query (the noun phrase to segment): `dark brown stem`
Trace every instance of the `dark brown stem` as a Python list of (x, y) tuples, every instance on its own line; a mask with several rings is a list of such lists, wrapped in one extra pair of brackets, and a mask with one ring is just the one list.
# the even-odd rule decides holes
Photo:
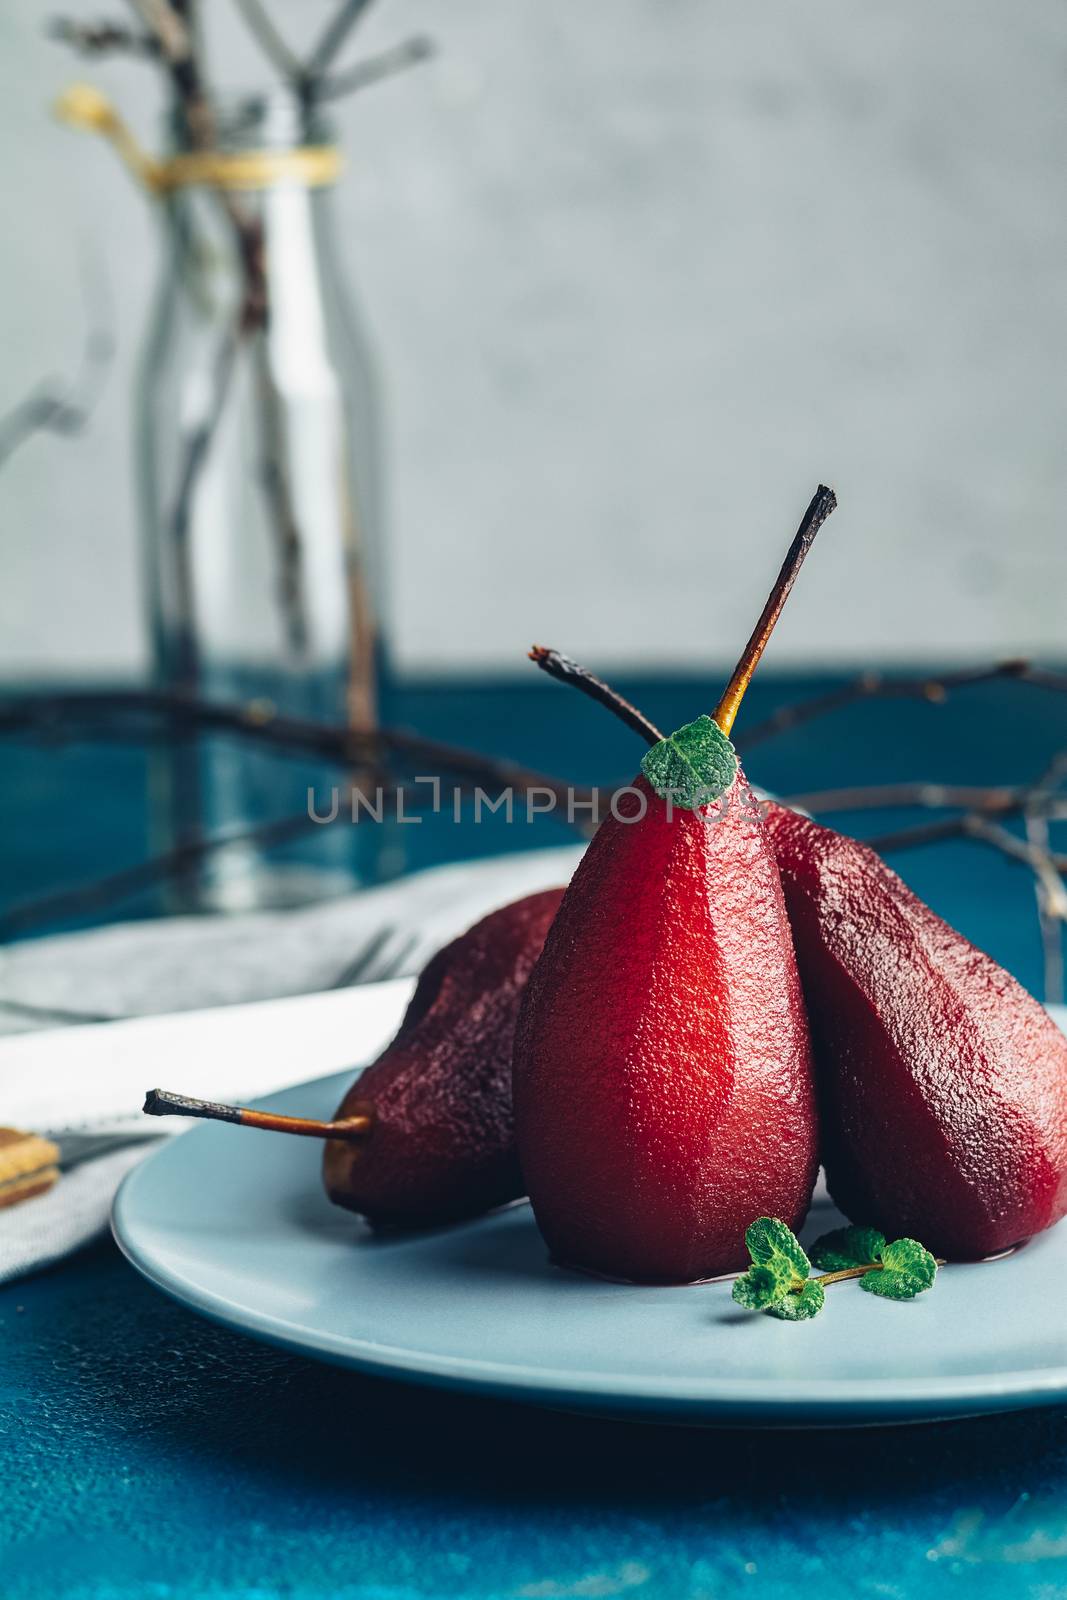
[[(236, 843), (268, 849), (316, 827), (333, 826), (332, 822), (303, 813), (211, 836), (190, 836), (171, 849), (131, 866), (84, 883), (17, 903), (0, 915), (0, 945), (36, 927), (92, 913), (166, 882), (184, 877), (190, 870)], [(590, 832), (593, 825), (585, 820), (590, 801), (596, 801), (594, 815), (600, 815), (607, 797), (605, 791), (570, 788), (559, 781), (528, 772), (523, 787), (555, 793), (563, 802), (563, 815), (582, 835)], [(431, 793), (426, 783), (415, 787), (383, 786), (383, 800), (393, 802), (402, 791), (407, 816), (431, 803)], [(484, 784), (520, 787), (518, 778), (507, 779), (507, 768), (499, 764), (493, 774), (483, 770), (481, 783), (459, 782), (455, 786), (465, 793)], [(336, 821), (353, 822), (351, 810), (339, 804)], [(367, 811), (357, 810), (355, 820), (367, 823)]]
[(921, 847), (964, 837), (967, 831), (964, 817), (958, 816), (933, 821), (871, 837), (863, 841), (871, 849), (882, 855), (891, 854), (899, 850)]
[(368, 1103), (365, 1111), (337, 1121), (326, 1121), (294, 1117), (182, 1096), (159, 1089), (152, 1089), (147, 1092), (143, 1112), (154, 1117), (172, 1115), (218, 1121), (298, 1136), (360, 1142), (371, 1132), (374, 1119), (372, 1106)]
[(75, 886), (18, 902), (0, 915), (0, 943), (8, 942), (33, 928), (93, 912), (116, 902), (131, 898), (159, 884), (183, 877), (208, 858), (233, 844), (254, 844), (266, 849), (284, 842), (314, 825), (306, 813), (219, 835), (186, 838), (173, 848), (128, 867)]
[(642, 712), (604, 681), (570, 658), (551, 648), (534, 645), (529, 652), (529, 659), (551, 677), (562, 683), (570, 685), (608, 709), (628, 727), (651, 745), (659, 743), (665, 736)]
[[(882, 854), (963, 838), (985, 843), (1011, 859), (1028, 866), (1035, 872), (1049, 867), (1057, 873), (1067, 872), (1067, 855), (1059, 853), (1046, 853), (978, 814), (972, 812), (959, 816), (941, 819), (869, 838), (862, 841), (870, 848)], [(1061, 899), (1056, 901), (1067, 911), (1067, 907)]]
[(356, 729), (283, 715), (269, 702), (232, 703), (207, 701), (169, 691), (141, 690), (89, 691), (0, 696), (0, 732), (76, 736), (79, 727), (90, 724), (99, 737), (102, 723), (108, 724), (106, 736), (153, 740), (159, 737), (161, 721), (167, 730), (228, 732), (271, 747), (305, 752), (350, 768), (391, 755), (417, 772), (446, 773), (475, 784), (509, 786), (524, 792), (537, 788), (549, 791), (564, 808), (571, 793), (579, 800), (589, 798), (591, 791), (576, 788), (538, 771), (395, 728)]
[(814, 813), (916, 807), (931, 809), (958, 807), (998, 815), (1010, 815), (1022, 810), (1029, 790), (1021, 786), (976, 786), (943, 784), (928, 782), (903, 783), (865, 786), (847, 786), (835, 789), (791, 793), (781, 798), (784, 804)]
[(820, 485), (811, 499), (760, 617), (746, 645), (712, 716), (724, 734), (729, 735), (742, 700), (802, 565), (820, 528), (837, 505), (836, 496), (830, 488)]

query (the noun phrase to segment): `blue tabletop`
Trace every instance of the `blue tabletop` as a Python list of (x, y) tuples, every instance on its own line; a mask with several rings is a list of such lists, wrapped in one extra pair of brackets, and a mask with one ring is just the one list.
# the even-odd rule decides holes
[[(827, 1596), (1012, 1595), (1058, 1600), (1067, 1593), (1067, 1410), (875, 1432), (705, 1432), (581, 1419), (362, 1379), (260, 1346), (194, 1318), (142, 1283), (107, 1243), (58, 1269), (0, 1290), (0, 1595), (4, 1600), (155, 1595), (207, 1600), (223, 1596), (403, 1600), (403, 1596), (535, 1597), (776, 1595), (798, 1584)], [(946, 707), (897, 702), (853, 708), (753, 751), (749, 775), (779, 791), (914, 778), (977, 782), (1029, 780), (1067, 740), (1067, 701), (998, 684), (956, 695)], [(58, 753), (27, 744), (6, 747), (0, 803), (0, 907), (137, 858), (146, 849), (142, 758), (134, 749), (74, 748)], [(424, 731), (537, 764), (575, 780), (613, 782), (629, 775), (640, 751), (601, 711), (550, 685), (405, 690), (404, 720)], [(915, 889), (1032, 987), (1040, 989), (1040, 949), (1028, 874), (973, 844), (955, 844), (893, 858)], [(530, 829), (414, 829), (413, 863), (559, 840), (557, 823)], [(627, 686), (658, 723), (675, 726), (711, 700), (709, 685), (663, 682)], [(769, 678), (754, 687), (745, 713), (751, 721), (826, 684)], [(909, 818), (877, 812), (856, 820), (870, 833)]]

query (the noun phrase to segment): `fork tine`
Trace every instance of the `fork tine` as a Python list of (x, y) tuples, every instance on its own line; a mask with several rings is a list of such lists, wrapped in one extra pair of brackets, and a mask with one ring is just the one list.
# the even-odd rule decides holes
[(382, 948), (363, 980), (377, 982), (385, 981), (399, 976), (420, 945), (420, 936), (413, 931), (396, 929), (391, 944)]
[(357, 956), (350, 960), (329, 986), (332, 989), (340, 989), (365, 980), (368, 969), (372, 969), (379, 954), (389, 942), (395, 931), (392, 927), (387, 926), (378, 930), (363, 947)]

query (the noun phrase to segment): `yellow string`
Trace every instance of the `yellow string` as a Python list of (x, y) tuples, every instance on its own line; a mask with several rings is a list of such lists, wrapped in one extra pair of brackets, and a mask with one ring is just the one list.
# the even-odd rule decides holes
[(135, 178), (152, 194), (160, 195), (181, 187), (202, 185), (235, 190), (256, 190), (288, 179), (310, 187), (333, 183), (343, 168), (341, 153), (334, 146), (305, 146), (285, 151), (187, 152), (161, 162), (144, 151), (107, 97), (90, 84), (74, 84), (64, 91), (55, 104), (56, 115), (71, 126), (98, 133), (109, 140)]

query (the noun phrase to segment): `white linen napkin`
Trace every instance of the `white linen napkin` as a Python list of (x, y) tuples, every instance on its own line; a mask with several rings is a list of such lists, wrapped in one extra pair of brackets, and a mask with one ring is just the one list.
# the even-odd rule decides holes
[[(372, 1058), (393, 1033), (411, 989), (410, 977), (370, 987), (322, 992), (371, 938), (401, 933), (402, 972), (415, 975), (435, 951), (489, 911), (527, 893), (568, 882), (582, 850), (570, 846), (430, 870), (326, 905), (289, 912), (121, 925), (9, 947), (0, 960), (0, 1027), (21, 1032), (0, 1040), (0, 1124), (48, 1134), (121, 1132), (143, 1127), (141, 1108), (146, 1087), (157, 1086), (217, 1099), (244, 1100)], [(152, 1148), (151, 1142), (78, 1164), (49, 1193), (0, 1212), (0, 1284), (51, 1264), (100, 1235), (106, 1226), (111, 1200), (122, 1175)], [(43, 1029), (23, 1014), (3, 1014), (4, 999), (34, 1007), (128, 1018), (102, 1024)], [(163, 1137), (188, 1125), (170, 1118), (155, 1125)]]

